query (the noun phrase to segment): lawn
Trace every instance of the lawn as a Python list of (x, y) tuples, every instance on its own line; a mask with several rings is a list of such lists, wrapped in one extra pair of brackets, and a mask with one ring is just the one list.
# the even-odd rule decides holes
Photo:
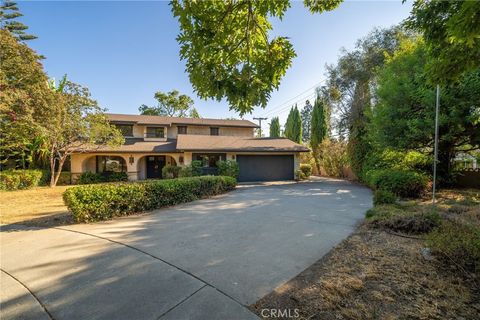
[(47, 227), (57, 225), (72, 223), (72, 218), (63, 202), (62, 193), (71, 186), (58, 186), (54, 188), (46, 187), (40, 187), (28, 190), (9, 191), (0, 193), (2, 200), (0, 203), (0, 224), (9, 224), (18, 223), (31, 226)]
[[(425, 251), (427, 234), (421, 228), (428, 229), (430, 221), (424, 214), (431, 212), (430, 200), (410, 201), (394, 205), (384, 205), (375, 207), (366, 220), (354, 233), (335, 248), (327, 255), (290, 281), (276, 289), (250, 307), (260, 317), (262, 309), (297, 309), (300, 315), (300, 319), (477, 319), (480, 312), (480, 274), (459, 265), (461, 260), (452, 261), (445, 257)], [(445, 191), (441, 192), (437, 211), (441, 220), (459, 220), (480, 227), (480, 191)], [(412, 234), (406, 231), (413, 226), (416, 231)]]

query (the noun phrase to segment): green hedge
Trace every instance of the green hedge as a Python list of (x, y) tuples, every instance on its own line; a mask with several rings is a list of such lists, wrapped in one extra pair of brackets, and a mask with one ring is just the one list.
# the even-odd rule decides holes
[(306, 178), (310, 177), (312, 173), (312, 166), (309, 164), (308, 164), (302, 163), (304, 164), (300, 164), (300, 169), (303, 173)]
[(385, 204), (394, 204), (396, 201), (396, 195), (391, 192), (387, 190), (384, 190), (380, 189), (375, 191), (373, 201), (374, 205)]
[(20, 190), (32, 188), (39, 185), (43, 175), (43, 172), (40, 170), (6, 170), (0, 172), (0, 190)]
[(132, 213), (150, 210), (186, 202), (226, 192), (235, 189), (236, 182), (234, 178), (222, 176), (204, 176), (200, 177), (183, 178), (168, 180), (158, 180), (129, 183), (104, 184), (80, 186), (70, 188), (64, 192), (63, 197), (65, 203), (77, 222), (89, 222), (109, 219), (116, 216), (127, 215)]
[(85, 172), (80, 175), (78, 180), (77, 183), (80, 184), (94, 184), (108, 182), (115, 182), (128, 181), (128, 177), (127, 173), (123, 172), (115, 172), (107, 174), (96, 173), (90, 172)]
[(429, 180), (427, 176), (423, 174), (411, 170), (391, 169), (380, 169), (378, 170), (370, 170), (365, 175), (365, 181), (369, 186), (375, 190), (381, 189), (391, 192), (397, 196), (402, 197), (410, 197), (414, 198), (422, 196), (426, 190)]
[(218, 170), (218, 174), (224, 176), (229, 176), (238, 179), (239, 173), (239, 165), (236, 161), (228, 160), (226, 161), (218, 161), (217, 164)]
[(171, 179), (178, 178), (179, 176), (179, 174), (182, 169), (182, 167), (169, 165), (167, 165), (162, 168), (162, 177), (165, 179)]

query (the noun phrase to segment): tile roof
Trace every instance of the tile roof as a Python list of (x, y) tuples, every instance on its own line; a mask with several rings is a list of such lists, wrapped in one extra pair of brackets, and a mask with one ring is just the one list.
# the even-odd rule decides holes
[(181, 151), (220, 151), (253, 152), (306, 152), (310, 150), (306, 147), (296, 143), (286, 138), (258, 138), (239, 136), (221, 136), (199, 135), (185, 135), (179, 134), (177, 142), (177, 149)]
[(258, 127), (258, 125), (248, 120), (233, 120), (219, 119), (197, 118), (164, 117), (164, 116), (137, 115), (121, 114), (115, 114), (107, 113), (106, 115), (109, 120), (115, 122), (133, 123), (142, 124), (151, 124), (171, 126), (172, 124), (183, 125), (215, 126), (245, 127), (256, 128)]

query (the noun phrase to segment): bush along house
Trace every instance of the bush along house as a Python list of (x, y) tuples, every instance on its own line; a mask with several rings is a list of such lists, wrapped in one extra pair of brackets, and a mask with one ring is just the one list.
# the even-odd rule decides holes
[(221, 160), (233, 160), (239, 164), (239, 181), (262, 181), (291, 180), (295, 178), (295, 171), (299, 166), (299, 152), (308, 152), (309, 149), (286, 138), (254, 138), (254, 130), (259, 126), (247, 120), (231, 120), (196, 118), (186, 118), (140, 115), (114, 114), (107, 114), (109, 121), (118, 127), (125, 137), (125, 143), (118, 147), (113, 148), (105, 146), (72, 154), (71, 159), (71, 169), (73, 182), (77, 180), (82, 173), (89, 172), (107, 174), (115, 172), (126, 172), (130, 181), (149, 179), (158, 179), (162, 177), (162, 169), (165, 165), (180, 166), (190, 165), (194, 160), (200, 160), (203, 166), (202, 170), (204, 174), (215, 174), (217, 162)]

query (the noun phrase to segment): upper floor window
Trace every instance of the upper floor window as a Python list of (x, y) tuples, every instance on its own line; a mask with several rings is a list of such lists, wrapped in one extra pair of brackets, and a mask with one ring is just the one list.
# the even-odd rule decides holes
[(114, 125), (118, 128), (117, 129), (124, 135), (122, 136), (131, 137), (133, 136), (133, 125), (117, 124)]
[(163, 127), (147, 127), (146, 132), (146, 137), (149, 138), (164, 138), (165, 136), (165, 128)]
[(219, 128), (217, 127), (210, 127), (210, 135), (213, 135), (218, 136), (219, 134)]
[(187, 126), (177, 126), (177, 133), (180, 134), (187, 134)]

